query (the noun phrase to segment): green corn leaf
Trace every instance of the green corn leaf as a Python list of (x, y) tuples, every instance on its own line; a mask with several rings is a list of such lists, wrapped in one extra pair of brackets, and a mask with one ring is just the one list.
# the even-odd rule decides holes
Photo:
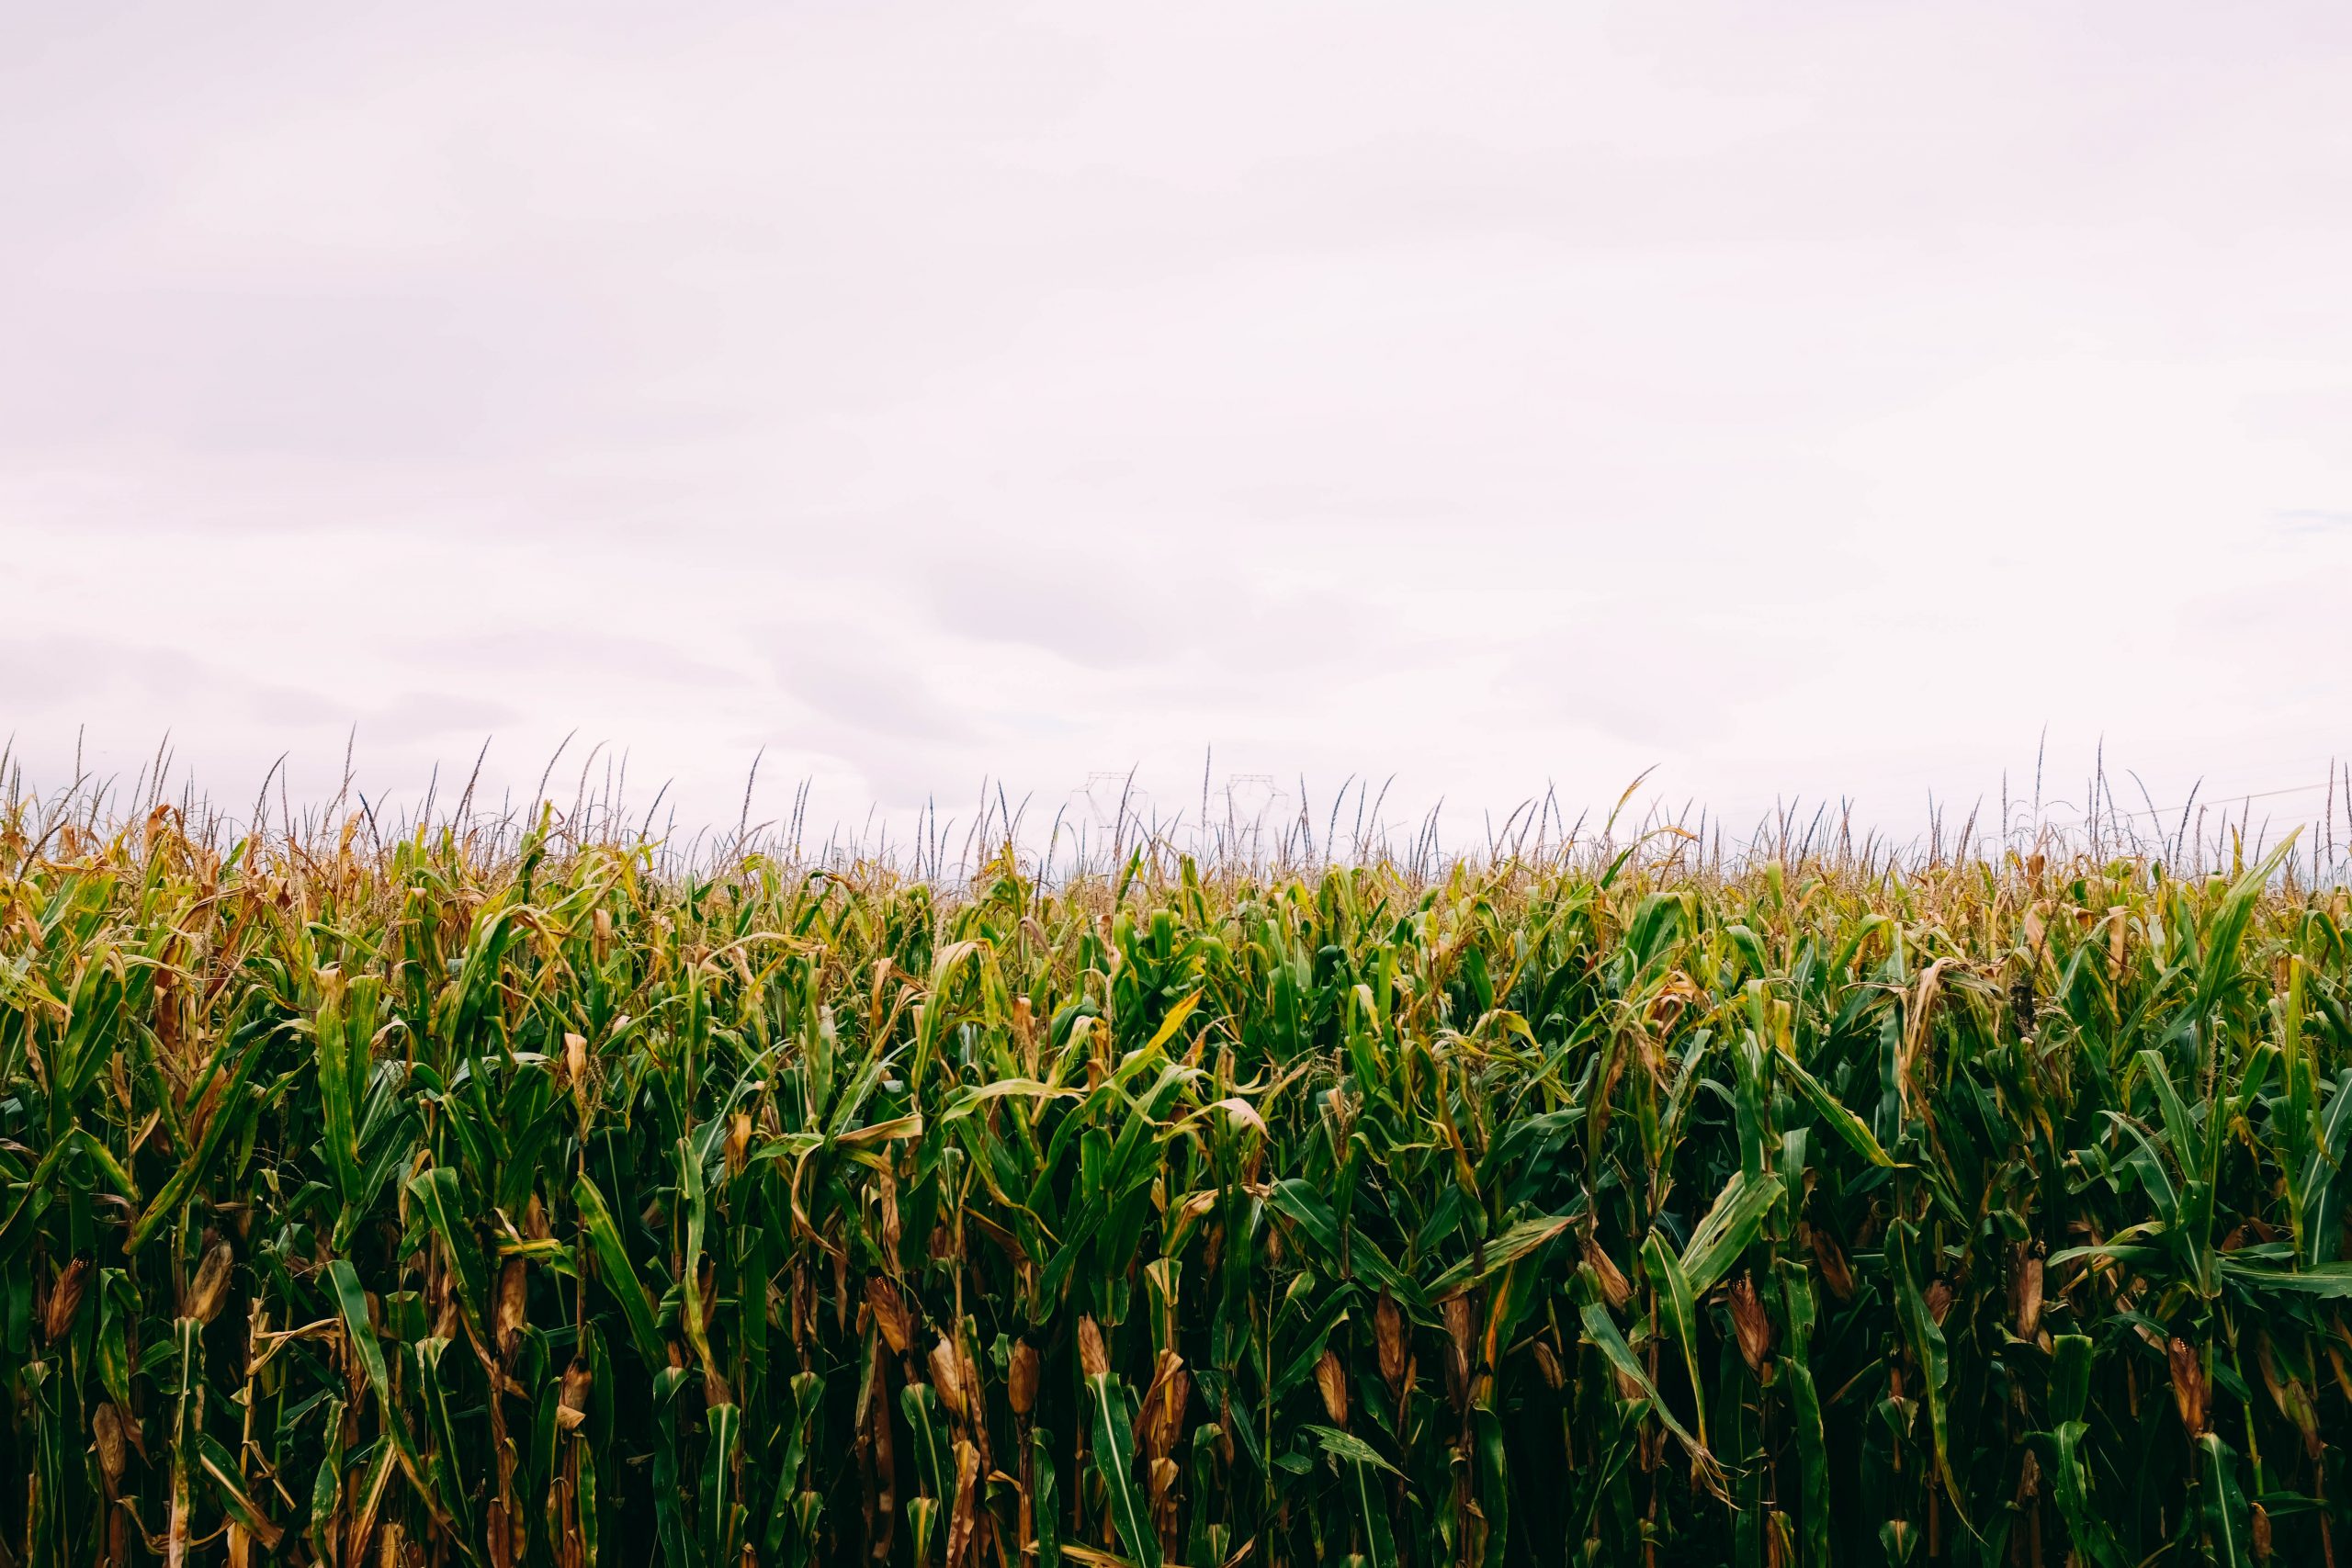
[(1724, 1188), (1692, 1234), (1679, 1260), (1693, 1299), (1705, 1295), (1762, 1233), (1763, 1224), (1783, 1190), (1781, 1182), (1770, 1175), (1743, 1172)]
[(924, 1496), (909, 1499), (904, 1506), (911, 1537), (912, 1561), (920, 1568), (928, 1568), (933, 1562), (932, 1545), (937, 1534), (937, 1526), (941, 1512), (941, 1504), (936, 1497)]
[(2236, 973), (2240, 948), (2258, 898), (2292, 850), (2301, 829), (2290, 829), (2277, 846), (2228, 888), (2207, 923), (2206, 950), (2198, 985), (2197, 1010), (2200, 1014), (2210, 1013)]
[(1676, 1255), (1668, 1249), (1663, 1234), (1654, 1229), (1645, 1237), (1642, 1256), (1645, 1269), (1656, 1287), (1658, 1312), (1668, 1332), (1680, 1349), (1696, 1409), (1699, 1437), (1702, 1447), (1706, 1442), (1706, 1391), (1699, 1372), (1698, 1322), (1694, 1293)]
[(310, 1496), (309, 1529), (317, 1555), (327, 1557), (332, 1550), (327, 1544), (340, 1505), (344, 1462), (343, 1428), (344, 1403), (332, 1397), (326, 1403), (322, 1428), (326, 1435), (324, 1450), (313, 1477)]
[(366, 1292), (350, 1261), (336, 1258), (327, 1267), (328, 1282), (344, 1324), (346, 1343), (363, 1371), (368, 1386), (379, 1397), (388, 1427), (393, 1422), (395, 1410), (387, 1368), (371, 1322)]
[(2206, 1432), (2198, 1440), (2202, 1465), (2199, 1480), (2207, 1538), (2212, 1550), (2213, 1561), (2223, 1568), (2251, 1568), (2252, 1559), (2247, 1506), (2237, 1479), (2237, 1458), (2215, 1433)]
[(1784, 1258), (1779, 1264), (1787, 1337), (1780, 1364), (1798, 1458), (1800, 1551), (1795, 1554), (1802, 1568), (1832, 1568), (1832, 1494), (1826, 1438), (1811, 1359), (1815, 1300), (1811, 1278), (1802, 1264)]
[(2352, 1204), (2352, 1067), (2341, 1074), (2324, 1110), (2313, 1114), (2320, 1126), (2301, 1176), (2298, 1213), (2305, 1263), (2315, 1265), (2330, 1261), (2341, 1229), (2341, 1217)]
[(934, 1390), (925, 1383), (910, 1383), (900, 1391), (900, 1406), (913, 1438), (913, 1451), (920, 1478), (928, 1494), (952, 1508), (955, 1477), (952, 1457), (952, 1438)]
[(2220, 1265), (2223, 1278), (2254, 1290), (2286, 1292), (2326, 1299), (2352, 1299), (2352, 1261), (2331, 1263), (2302, 1269), (2277, 1269), (2248, 1263), (2239, 1263), (2224, 1256)]
[(1036, 1561), (1040, 1568), (1058, 1568), (1062, 1559), (1058, 1532), (1059, 1507), (1050, 1432), (1041, 1427), (1031, 1433), (1030, 1452), (1033, 1521), (1035, 1533)]
[(1375, 1467), (1401, 1476), (1402, 1472), (1368, 1444), (1350, 1434), (1329, 1427), (1309, 1423), (1303, 1428), (1316, 1438), (1320, 1448), (1336, 1461)]
[(437, 1490), (447, 1502), (461, 1538), (471, 1539), (472, 1528), (470, 1489), (452, 1470), (457, 1456), (463, 1452), (450, 1406), (448, 1379), (442, 1364), (451, 1341), (430, 1337), (416, 1346), (418, 1374), (427, 1431), (435, 1450), (428, 1461)]
[(1338, 1461), (1345, 1489), (1363, 1526), (1369, 1561), (1374, 1568), (1396, 1568), (1398, 1558), (1389, 1517), (1387, 1500), (1378, 1471), (1391, 1468), (1384, 1463), (1377, 1467), (1358, 1458), (1344, 1458)]
[(363, 1183), (358, 1134), (359, 1106), (371, 1066), (369, 1047), (373, 1026), (373, 1000), (381, 983), (375, 976), (347, 986), (339, 971), (328, 969), (317, 976), (322, 995), (312, 1030), (317, 1089), (324, 1125), (324, 1144), (346, 1216), (358, 1201)]
[[(196, 1152), (178, 1166), (133, 1224), (123, 1244), (126, 1254), (138, 1252), (165, 1224), (175, 1221), (198, 1187), (209, 1177), (224, 1145), (242, 1131), (258, 1108), (246, 1090), (261, 1061), (269, 1035), (267, 1030), (248, 1028), (220, 1099), (220, 1110), (209, 1121)], [(215, 1058), (216, 1066), (227, 1057), (234, 1043), (224, 1043)]]
[(1578, 1309), (1587, 1340), (1600, 1349), (1613, 1370), (1640, 1389), (1663, 1426), (1682, 1444), (1701, 1473), (1713, 1478), (1720, 1472), (1708, 1450), (1680, 1424), (1657, 1392), (1639, 1360), (1634, 1357), (1602, 1301), (1588, 1298)]
[[(1335, 1271), (1342, 1255), (1342, 1237), (1338, 1216), (1311, 1184), (1293, 1178), (1273, 1183), (1267, 1196), (1268, 1205), (1297, 1225), (1318, 1247)], [(1348, 1237), (1345, 1247), (1350, 1273), (1377, 1287), (1384, 1287), (1407, 1304), (1419, 1305), (1425, 1300), (1424, 1292), (1403, 1275), (1372, 1239), (1360, 1234)], [(1441, 1288), (1457, 1288), (1460, 1280)]]
[(2051, 1458), (2048, 1466), (2054, 1481), (2052, 1495), (2076, 1551), (2097, 1568), (2127, 1568), (2128, 1562), (2103, 1511), (2092, 1500), (2089, 1469), (2084, 1454), (2089, 1430), (2086, 1423), (2077, 1420), (2062, 1423), (2049, 1435)]
[(1483, 1562), (1486, 1568), (1502, 1568), (1509, 1555), (1510, 1514), (1510, 1480), (1508, 1468), (1508, 1452), (1499, 1418), (1493, 1409), (1476, 1405), (1471, 1412), (1473, 1453), (1478, 1497), (1485, 1519), (1486, 1538)]
[(705, 1412), (706, 1434), (705, 1460), (700, 1492), (700, 1530), (705, 1562), (715, 1564), (736, 1561), (743, 1510), (736, 1495), (736, 1465), (741, 1445), (741, 1412), (734, 1404), (711, 1404)]
[(1482, 1254), (1458, 1261), (1430, 1280), (1425, 1292), (1428, 1299), (1434, 1300), (1472, 1287), (1538, 1251), (1577, 1222), (1577, 1213), (1524, 1219), (1486, 1245)]
[(795, 1374), (790, 1382), (794, 1412), (782, 1451), (775, 1466), (775, 1493), (762, 1542), (767, 1561), (787, 1561), (797, 1550), (794, 1545), (803, 1528), (801, 1497), (817, 1495), (802, 1490), (808, 1446), (821, 1411), (824, 1380), (820, 1373), (807, 1371)]
[(1216, 1422), (1207, 1422), (1195, 1428), (1192, 1439), (1192, 1494), (1185, 1556), (1186, 1563), (1222, 1562), (1224, 1554), (1216, 1546), (1209, 1516), (1216, 1495), (1216, 1444), (1224, 1433)]
[(679, 1284), (684, 1303), (680, 1316), (688, 1343), (692, 1346), (707, 1378), (716, 1379), (720, 1375), (707, 1335), (700, 1282), (704, 1239), (708, 1221), (708, 1202), (703, 1178), (703, 1160), (689, 1140), (681, 1138), (674, 1146), (680, 1201), (685, 1215), (685, 1235), (681, 1256)]
[[(375, 1394), (384, 1432), (402, 1468), (436, 1519), (446, 1525), (455, 1523), (420, 1460), (403, 1412), (392, 1391), (388, 1370), (370, 1321), (366, 1293), (352, 1265), (346, 1259), (332, 1259), (326, 1271), (330, 1288), (343, 1322), (346, 1342), (361, 1366), (368, 1387)], [(470, 1550), (461, 1547), (469, 1562), (472, 1559)]]
[(1162, 1568), (1159, 1543), (1145, 1500), (1132, 1480), (1130, 1457), (1135, 1448), (1123, 1383), (1112, 1373), (1096, 1373), (1085, 1379), (1091, 1427), (1091, 1453), (1094, 1468), (1105, 1489), (1107, 1504), (1114, 1528), (1130, 1557), (1145, 1568)]
[(2081, 1420), (2086, 1409), (2095, 1343), (2087, 1335), (2064, 1335), (2053, 1337), (2050, 1388), (2051, 1421), (2053, 1428)]
[(578, 1486), (575, 1501), (581, 1546), (581, 1568), (597, 1568), (602, 1551), (602, 1511), (600, 1507), (599, 1456), (593, 1443), (586, 1438), (576, 1438), (579, 1447)]
[(686, 1402), (681, 1396), (690, 1382), (690, 1373), (683, 1367), (663, 1369), (655, 1375), (653, 1395), (656, 1445), (653, 1462), (655, 1531), (665, 1562), (680, 1568), (700, 1568), (699, 1540), (688, 1507), (691, 1495), (684, 1428), (687, 1417)]
[(199, 1434), (196, 1439), (199, 1462), (224, 1512), (241, 1524), (258, 1540), (266, 1551), (275, 1551), (283, 1531), (253, 1496), (233, 1456), (211, 1436)]
[(1823, 1122), (1856, 1154), (1872, 1166), (1891, 1169), (1898, 1163), (1885, 1151), (1864, 1121), (1840, 1102), (1801, 1065), (1784, 1039), (1776, 1038), (1776, 1055), (1781, 1078), (1794, 1086)]
[(459, 1303), (478, 1343), (482, 1342), (482, 1308), (489, 1292), (480, 1247), (473, 1241), (464, 1219), (458, 1172), (443, 1166), (421, 1172), (408, 1182), (407, 1190), (438, 1244)]
[(1898, 1224), (1889, 1237), (1889, 1254), (1894, 1267), (1897, 1314), (1905, 1339), (1920, 1369), (1923, 1400), (1928, 1413), (1937, 1472), (1954, 1513), (1966, 1524), (1965, 1496), (1951, 1468), (1949, 1410), (1951, 1374), (1948, 1344), (1928, 1306), (1916, 1275), (1916, 1262), (1907, 1225)]
[(603, 1281), (620, 1305), (634, 1346), (642, 1360), (650, 1367), (666, 1366), (667, 1350), (659, 1331), (652, 1300), (640, 1281), (613, 1217), (595, 1184), (583, 1172), (575, 1179), (573, 1199)]

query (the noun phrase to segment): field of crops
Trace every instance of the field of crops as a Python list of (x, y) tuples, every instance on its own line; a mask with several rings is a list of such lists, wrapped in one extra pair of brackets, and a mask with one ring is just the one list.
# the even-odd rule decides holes
[(1106, 874), (1042, 886), (1010, 855), (958, 884), (750, 853), (687, 873), (633, 845), (428, 832), (229, 842), (158, 811), (119, 832), (0, 824), (0, 1563), (672, 1564), (2352, 1564), (2352, 963), (2343, 894), (2301, 888), (2279, 856), (2185, 880), (2141, 861), (2033, 855), (1954, 864), (1776, 858), (1729, 870), (1648, 849), (1427, 868), (1220, 869), (1145, 851)]

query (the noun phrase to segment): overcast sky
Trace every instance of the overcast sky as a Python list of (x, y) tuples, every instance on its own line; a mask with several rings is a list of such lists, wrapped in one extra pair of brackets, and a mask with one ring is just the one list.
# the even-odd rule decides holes
[(1605, 806), (1634, 773), (1737, 816), (1784, 795), (1851, 795), (1886, 821), (2029, 774), (2041, 731), (2067, 795), (2099, 743), (2169, 806), (2199, 776), (2214, 795), (2313, 784), (2352, 747), (2352, 8), (2324, 5), (200, 5), (0, 8), (0, 725), (42, 784), (90, 766), (131, 774), (167, 728), (200, 785), (234, 797), (287, 752), (297, 793), (332, 793), (353, 725), (362, 784), (396, 796), (492, 741), (489, 776), (529, 788), (560, 739), (629, 755), (630, 785), (730, 823), (754, 752), (765, 817), (806, 777), (826, 818), (972, 800), (984, 776), (1049, 803), (1132, 765), (1165, 811), (1230, 774), (1396, 777), (1391, 815), (1446, 796), (1463, 816), (1544, 789)]

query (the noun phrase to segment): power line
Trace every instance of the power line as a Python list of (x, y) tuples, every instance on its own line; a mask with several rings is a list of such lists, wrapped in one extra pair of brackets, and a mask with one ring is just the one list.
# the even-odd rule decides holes
[(2134, 818), (2139, 817), (2168, 817), (2200, 805), (2211, 807), (2246, 803), (2256, 799), (2270, 798), (2295, 794), (2327, 790), (2335, 781), (2331, 780), (2312, 784), (2287, 787), (2228, 797), (2217, 797), (2200, 802), (2194, 798), (2176, 807), (2146, 809), (2137, 812), (2117, 811), (2105, 814), (2110, 817)]

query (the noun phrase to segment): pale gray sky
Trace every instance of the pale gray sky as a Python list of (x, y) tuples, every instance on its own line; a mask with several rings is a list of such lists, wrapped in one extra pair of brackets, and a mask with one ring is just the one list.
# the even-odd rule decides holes
[(219, 5), (0, 9), (0, 722), (42, 782), (62, 782), (81, 728), (95, 766), (132, 773), (167, 726), (199, 781), (233, 796), (288, 751), (298, 793), (331, 791), (352, 724), (363, 778), (395, 795), (495, 735), (490, 773), (528, 786), (566, 731), (628, 750), (633, 787), (673, 776), (689, 811), (732, 820), (746, 764), (764, 746), (763, 816), (808, 776), (826, 817), (968, 800), (984, 774), (1056, 803), (1092, 773), (1136, 767), (1169, 809), (1197, 796), (1204, 747), (1218, 773), (1397, 775), (1393, 806), (1508, 804), (1544, 785), (1604, 805), (1635, 772), (1738, 815), (1779, 795), (1849, 793), (1887, 820), (2030, 769), (2039, 733), (2070, 789), (2099, 739), (2167, 805), (2201, 774), (2215, 793), (2309, 784), (2351, 749), (2352, 12), (2338, 5)]

